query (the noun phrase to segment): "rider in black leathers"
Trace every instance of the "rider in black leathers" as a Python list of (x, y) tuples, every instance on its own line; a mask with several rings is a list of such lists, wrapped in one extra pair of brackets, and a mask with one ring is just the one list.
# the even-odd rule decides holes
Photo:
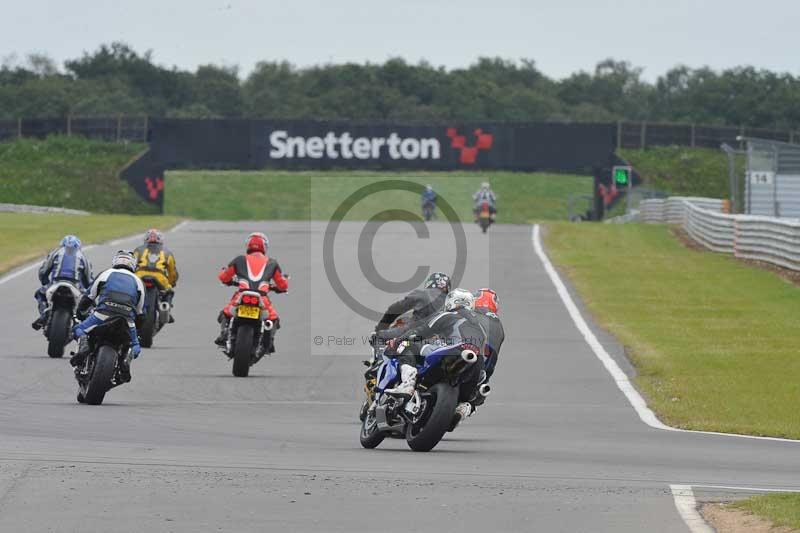
[[(451, 281), (449, 276), (440, 272), (436, 272), (429, 275), (422, 288), (414, 290), (401, 300), (390, 305), (378, 323), (375, 328), (376, 337), (381, 340), (386, 340), (398, 337), (410, 327), (420, 321), (443, 309), (446, 297), (451, 288)], [(413, 310), (411, 318), (407, 324), (393, 328), (389, 328), (398, 317), (409, 310)]]
[(409, 396), (413, 394), (416, 384), (418, 358), (426, 345), (431, 345), (438, 350), (446, 346), (452, 347), (453, 354), (460, 354), (465, 349), (471, 349), (479, 356), (477, 362), (472, 366), (459, 392), (459, 404), (455, 412), (463, 419), (473, 411), (469, 402), (475, 398), (483, 366), (483, 355), (486, 349), (487, 335), (478, 314), (474, 310), (474, 296), (470, 292), (463, 289), (455, 289), (446, 296), (445, 310), (432, 316), (427, 320), (418, 322), (397, 338), (390, 341), (384, 355), (397, 358), (400, 365), (401, 382), (397, 387), (386, 389), (385, 393), (400, 396)]

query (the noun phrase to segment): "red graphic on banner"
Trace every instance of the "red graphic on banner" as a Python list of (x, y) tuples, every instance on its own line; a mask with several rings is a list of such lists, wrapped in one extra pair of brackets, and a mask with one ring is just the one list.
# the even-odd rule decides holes
[(475, 164), (479, 151), (484, 150), (488, 151), (492, 147), (493, 141), (493, 134), (484, 133), (480, 128), (474, 130), (474, 135), (476, 140), (474, 146), (467, 146), (465, 135), (459, 135), (458, 130), (452, 127), (447, 129), (447, 135), (451, 140), (451, 147), (460, 150), (460, 160), (461, 164), (470, 165)]
[(158, 177), (154, 180), (149, 177), (145, 177), (145, 184), (146, 184), (149, 196), (152, 201), (156, 201), (160, 193), (164, 188), (164, 181), (162, 177)]

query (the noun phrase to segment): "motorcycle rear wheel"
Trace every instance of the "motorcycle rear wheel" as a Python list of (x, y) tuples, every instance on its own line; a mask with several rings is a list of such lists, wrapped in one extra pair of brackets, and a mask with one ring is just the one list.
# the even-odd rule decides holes
[(153, 338), (155, 334), (158, 311), (158, 300), (157, 289), (152, 288), (148, 288), (145, 297), (145, 307), (147, 311), (143, 318), (142, 326), (139, 331), (140, 343), (143, 348), (151, 348), (153, 343)]
[(450, 427), (452, 419), (458, 400), (458, 389), (446, 383), (438, 383), (429, 390), (434, 402), (433, 407), (426, 407), (428, 414), (421, 427), (409, 423), (406, 428), (406, 440), (409, 447), (415, 451), (430, 451), (438, 444)]
[(52, 358), (59, 358), (63, 356), (65, 346), (68, 342), (71, 322), (71, 317), (68, 311), (64, 309), (56, 308), (53, 313), (48, 330), (48, 355)]
[(253, 326), (249, 324), (240, 324), (236, 331), (235, 342), (233, 349), (234, 358), (233, 356), (232, 372), (235, 377), (247, 377), (249, 374), (249, 370), (253, 351), (255, 331)]
[(111, 346), (103, 345), (98, 349), (91, 377), (86, 389), (84, 397), (86, 403), (90, 405), (98, 405), (102, 404), (105, 394), (112, 386), (111, 382), (116, 368), (117, 354), (115, 350)]

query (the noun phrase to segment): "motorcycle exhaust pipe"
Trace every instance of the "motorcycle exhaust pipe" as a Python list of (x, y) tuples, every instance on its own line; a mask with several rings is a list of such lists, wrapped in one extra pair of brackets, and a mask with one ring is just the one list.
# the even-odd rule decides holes
[(160, 311), (165, 312), (166, 312), (170, 311), (171, 307), (169, 303), (165, 301), (161, 301), (159, 305)]
[(267, 331), (269, 331), (273, 329), (274, 325), (273, 321), (272, 321), (268, 319), (264, 321), (264, 329)]
[(491, 392), (491, 388), (489, 384), (484, 384), (479, 387), (478, 391), (481, 396), (485, 398), (489, 396)]
[(472, 350), (465, 349), (461, 353), (461, 357), (463, 361), (469, 364), (474, 364), (478, 358), (476, 353)]

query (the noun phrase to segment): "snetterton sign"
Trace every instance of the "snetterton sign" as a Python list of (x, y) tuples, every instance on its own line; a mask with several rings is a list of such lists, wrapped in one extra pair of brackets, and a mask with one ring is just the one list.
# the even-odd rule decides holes
[(309, 136), (291, 135), (285, 130), (275, 130), (269, 136), (269, 155), (271, 159), (287, 159), (302, 158), (335, 160), (339, 159), (380, 160), (387, 157), (393, 160), (413, 160), (426, 159), (437, 160), (441, 158), (441, 144), (437, 138), (401, 137), (397, 132), (392, 132), (387, 136), (355, 136), (347, 131), (339, 133), (330, 130), (323, 136)]

